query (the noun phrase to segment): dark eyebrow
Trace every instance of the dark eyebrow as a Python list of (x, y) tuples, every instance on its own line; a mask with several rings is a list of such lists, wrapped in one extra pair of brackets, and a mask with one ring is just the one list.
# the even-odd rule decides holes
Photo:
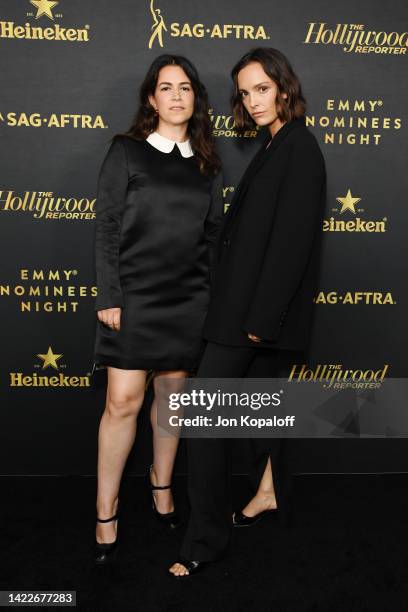
[[(264, 82), (259, 83), (253, 86), (253, 88), (256, 88), (262, 85), (268, 85), (272, 84), (268, 81), (264, 81)], [(238, 90), (241, 91), (245, 91), (247, 90), (241, 89)]]
[[(167, 82), (161, 82), (160, 81), (159, 86), (162, 85), (171, 85), (169, 86), (173, 85), (173, 83)], [(180, 82), (179, 85), (191, 85), (191, 82), (187, 81), (188, 82)]]

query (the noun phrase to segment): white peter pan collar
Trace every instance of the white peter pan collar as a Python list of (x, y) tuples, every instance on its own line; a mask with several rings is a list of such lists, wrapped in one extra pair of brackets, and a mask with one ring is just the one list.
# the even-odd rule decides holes
[(179, 149), (182, 156), (186, 158), (194, 155), (191, 145), (189, 140), (182, 142), (177, 142), (160, 135), (156, 130), (146, 138), (147, 142), (157, 149), (164, 153), (170, 153), (174, 148), (175, 143)]

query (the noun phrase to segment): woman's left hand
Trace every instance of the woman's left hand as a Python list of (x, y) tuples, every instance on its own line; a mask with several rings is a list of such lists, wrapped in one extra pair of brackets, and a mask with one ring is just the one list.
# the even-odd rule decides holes
[(253, 341), (256, 342), (261, 342), (261, 339), (256, 336), (252, 334), (248, 333), (248, 338)]

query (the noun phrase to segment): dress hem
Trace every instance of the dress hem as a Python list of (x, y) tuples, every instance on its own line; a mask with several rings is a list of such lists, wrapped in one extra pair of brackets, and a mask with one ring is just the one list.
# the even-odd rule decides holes
[(126, 370), (145, 370), (168, 371), (180, 371), (178, 370), (193, 371), (198, 369), (198, 363), (193, 364), (184, 362), (160, 362), (152, 360), (144, 360), (132, 361), (120, 359), (111, 359), (113, 358), (105, 359), (99, 358), (92, 363), (91, 376), (95, 371), (104, 369), (108, 366)]

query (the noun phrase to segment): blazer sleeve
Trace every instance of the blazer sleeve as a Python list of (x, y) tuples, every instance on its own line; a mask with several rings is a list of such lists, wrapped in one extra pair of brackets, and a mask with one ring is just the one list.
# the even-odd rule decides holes
[(272, 342), (278, 339), (282, 324), (290, 303), (301, 281), (310, 256), (315, 236), (321, 229), (326, 183), (324, 159), (316, 142), (305, 140), (294, 144), (289, 163), (289, 169), (279, 192), (277, 209), (263, 263), (243, 326), (244, 332), (253, 334), (261, 339)]
[(216, 245), (218, 236), (224, 212), (223, 189), (223, 174), (221, 169), (216, 176), (212, 179), (211, 188), (211, 196), (209, 210), (205, 222), (205, 238), (209, 251), (210, 275), (215, 265)]
[(119, 274), (119, 248), (121, 221), (125, 202), (128, 183), (128, 170), (125, 146), (121, 138), (115, 137), (108, 151), (102, 164), (98, 179), (97, 192), (95, 238), (95, 263), (97, 287), (97, 295), (94, 311), (115, 307), (124, 307), (124, 303)]

